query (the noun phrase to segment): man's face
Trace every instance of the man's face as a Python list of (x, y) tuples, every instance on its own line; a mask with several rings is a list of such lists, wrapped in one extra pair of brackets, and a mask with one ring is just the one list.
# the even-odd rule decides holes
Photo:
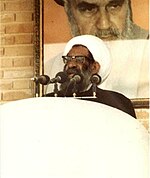
[[(89, 56), (89, 52), (87, 48), (82, 46), (76, 46), (71, 49), (67, 55), (67, 57), (70, 57), (70, 59), (65, 61), (64, 72), (66, 72), (69, 78), (71, 79), (74, 75), (78, 74), (82, 76), (82, 80), (78, 85), (78, 91), (82, 91), (86, 89), (88, 86), (90, 82), (90, 78), (92, 74), (91, 73), (91, 68), (90, 70), (92, 63), (90, 61)], [(64, 82), (61, 87), (64, 89), (66, 89), (68, 84), (68, 80), (65, 84)]]
[(77, 27), (78, 34), (82, 35), (85, 34), (89, 34), (94, 35), (104, 40), (108, 40), (123, 39), (123, 33), (125, 29), (127, 17), (127, 13), (128, 5), (126, 0), (71, 0), (70, 3), (71, 8), (70, 10), (73, 15), (75, 23), (76, 23)]

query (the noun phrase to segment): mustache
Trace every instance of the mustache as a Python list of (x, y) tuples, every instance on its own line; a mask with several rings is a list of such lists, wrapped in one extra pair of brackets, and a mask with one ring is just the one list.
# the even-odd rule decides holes
[(64, 72), (68, 74), (66, 75), (72, 74), (76, 75), (77, 74), (81, 74), (81, 71), (79, 69), (75, 68), (69, 68)]
[(107, 29), (103, 29), (99, 30), (96, 34), (96, 36), (120, 36), (120, 33), (118, 29), (109, 28)]

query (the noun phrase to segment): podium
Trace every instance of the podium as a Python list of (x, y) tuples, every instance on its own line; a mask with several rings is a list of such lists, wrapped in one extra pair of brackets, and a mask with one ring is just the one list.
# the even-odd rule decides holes
[(0, 106), (1, 118), (1, 178), (84, 178), (148, 178), (148, 134), (146, 129), (138, 121), (127, 114), (119, 110), (103, 104), (71, 98), (62, 98), (41, 97), (35, 98), (14, 101)]

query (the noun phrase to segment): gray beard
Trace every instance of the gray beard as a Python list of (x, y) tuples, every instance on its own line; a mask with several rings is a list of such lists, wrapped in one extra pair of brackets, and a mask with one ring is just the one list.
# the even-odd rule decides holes
[(76, 89), (75, 93), (76, 92), (77, 93), (81, 92), (86, 91), (91, 82), (90, 81), (90, 75), (88, 71), (85, 72), (80, 74), (82, 75), (80, 76), (84, 76), (83, 77), (80, 83), (78, 83), (74, 85), (75, 84), (70, 84), (70, 81), (68, 80), (60, 85), (60, 91), (66, 95), (69, 95), (73, 93), (74, 89)]
[[(133, 21), (132, 23), (129, 19), (128, 21), (127, 19), (124, 31), (121, 33), (120, 34), (119, 29), (110, 28), (105, 30), (100, 30), (95, 33), (91, 34), (93, 33), (90, 34), (96, 36), (100, 38), (102, 38), (103, 35), (109, 35), (109, 34), (113, 36), (115, 40), (116, 39), (119, 39), (117, 40), (124, 39), (134, 39), (135, 34), (133, 32)], [(81, 35), (79, 29), (78, 25), (75, 25), (77, 24), (71, 21), (70, 23), (71, 25), (71, 31), (73, 36), (75, 36), (82, 35), (82, 33)]]

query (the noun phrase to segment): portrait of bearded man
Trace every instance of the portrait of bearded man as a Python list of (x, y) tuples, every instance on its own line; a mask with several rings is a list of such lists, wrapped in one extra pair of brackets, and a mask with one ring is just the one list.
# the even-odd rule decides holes
[[(64, 11), (70, 25), (71, 33), (72, 33), (69, 39), (73, 36), (77, 36), (87, 34), (96, 36), (103, 40), (107, 45), (111, 53), (113, 64), (111, 72), (106, 81), (101, 85), (104, 89), (108, 89), (120, 92), (124, 94), (130, 98), (144, 98), (149, 96), (148, 58), (148, 30), (143, 29), (148, 28), (143, 25), (138, 25), (142, 23), (137, 23), (137, 18), (135, 21), (135, 17), (141, 19), (138, 13), (135, 14), (135, 1), (131, 0), (72, 0), (55, 0), (50, 4), (57, 7), (55, 12), (63, 13), (61, 12)], [(63, 28), (65, 24), (62, 17), (55, 15), (56, 19), (52, 18), (52, 14), (49, 16), (46, 24), (50, 26), (45, 26), (46, 36), (44, 32), (44, 34), (49, 40), (44, 46), (44, 67), (45, 71), (50, 77), (54, 77), (56, 73), (62, 69), (63, 64), (61, 60), (60, 60), (65, 43), (61, 43), (69, 40), (63, 41), (59, 41), (59, 39), (63, 39), (67, 32)], [(147, 24), (147, 20), (145, 20), (146, 13), (144, 7), (146, 4), (146, 0), (142, 5), (137, 4), (139, 13), (139, 5), (145, 13), (142, 22)], [(56, 20), (57, 22), (53, 21), (51, 24), (51, 20)], [(57, 42), (52, 42), (55, 38)], [(52, 90), (50, 85), (48, 90)], [(48, 4), (49, 0), (45, 0), (47, 1), (46, 5)], [(134, 10), (134, 14), (133, 15), (132, 10)], [(52, 30), (48, 30), (49, 27)], [(59, 28), (60, 25), (61, 31)], [(47, 6), (44, 8), (48, 8)]]
[(103, 40), (109, 40), (130, 39), (148, 39), (148, 31), (140, 27), (133, 22), (132, 15), (131, 1), (129, 0), (83, 0), (85, 1), (79, 0), (55, 0), (56, 3), (62, 6), (64, 6), (64, 9), (66, 13), (70, 24), (72, 35), (75, 36), (87, 34), (93, 35), (98, 37)]

